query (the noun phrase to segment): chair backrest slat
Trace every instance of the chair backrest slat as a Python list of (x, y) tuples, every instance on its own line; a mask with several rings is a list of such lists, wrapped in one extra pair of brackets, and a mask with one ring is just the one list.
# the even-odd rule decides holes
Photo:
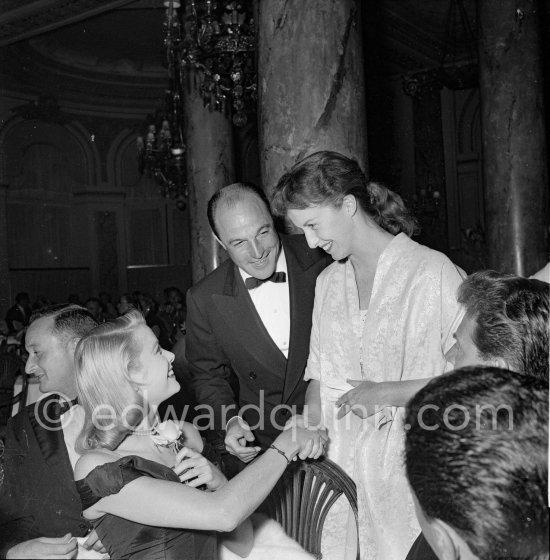
[[(304, 549), (312, 554), (317, 558), (321, 558), (321, 540), (323, 528), (328, 512), (340, 496), (344, 495), (349, 503), (357, 522), (357, 498), (355, 482), (338, 466), (327, 458), (322, 458), (316, 461), (310, 460), (299, 462), (293, 462), (288, 468), (266, 500), (265, 505), (270, 516), (280, 523), (287, 534), (296, 540)], [(360, 559), (358, 547), (357, 558)]]

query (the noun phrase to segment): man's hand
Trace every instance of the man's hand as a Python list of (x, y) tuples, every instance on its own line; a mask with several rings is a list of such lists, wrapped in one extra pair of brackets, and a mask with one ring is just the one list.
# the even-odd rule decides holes
[(41, 537), (20, 543), (11, 548), (6, 555), (6, 559), (72, 559), (76, 558), (78, 551), (78, 547), (77, 540), (69, 533), (64, 536), (59, 538), (55, 538)]
[(99, 553), (103, 554), (107, 554), (107, 551), (100, 540), (95, 530), (92, 530), (88, 535), (86, 539), (81, 545), (87, 550), (93, 550)]
[(261, 449), (260, 447), (246, 447), (247, 442), (252, 442), (255, 438), (248, 424), (240, 418), (234, 417), (228, 422), (225, 440), (224, 442), (229, 453), (241, 459), (243, 462), (248, 463), (254, 459)]
[(175, 473), (179, 476), (181, 482), (187, 483), (190, 487), (197, 487), (205, 484), (209, 490), (216, 491), (226, 484), (227, 479), (219, 469), (199, 453), (192, 449), (185, 447), (178, 452), (176, 459), (176, 464), (173, 469)]

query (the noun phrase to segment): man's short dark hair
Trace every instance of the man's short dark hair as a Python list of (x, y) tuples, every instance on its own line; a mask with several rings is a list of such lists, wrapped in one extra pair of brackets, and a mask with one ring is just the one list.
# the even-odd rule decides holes
[(534, 375), (549, 381), (549, 297), (550, 285), (543, 281), (490, 271), (475, 272), (463, 282), (458, 291), (458, 301), (465, 306), (467, 316), (473, 318), (476, 324), (472, 338), (481, 358), (488, 359), (499, 357), (505, 359), (509, 367), (518, 372)]
[(98, 325), (98, 323), (91, 313), (85, 308), (81, 306), (72, 304), (63, 303), (49, 306), (33, 314), (30, 319), (29, 324), (41, 318), (50, 317), (54, 320), (52, 331), (55, 335), (65, 340), (76, 339), (80, 339)]
[(214, 234), (219, 238), (218, 232), (216, 227), (215, 218), (217, 208), (220, 203), (230, 204), (234, 204), (241, 201), (247, 196), (252, 194), (257, 197), (265, 204), (267, 211), (271, 215), (269, 203), (263, 191), (254, 185), (249, 183), (234, 183), (220, 189), (210, 198), (207, 208), (207, 215), (210, 226)]
[(430, 519), (438, 519), (450, 526), (460, 535), (479, 559), (508, 558), (534, 558), (548, 552), (548, 512), (546, 500), (548, 493), (548, 383), (538, 378), (495, 368), (482, 366), (462, 368), (435, 378), (413, 397), (407, 408), (407, 427), (405, 451), (406, 471), (412, 489), (425, 515)]

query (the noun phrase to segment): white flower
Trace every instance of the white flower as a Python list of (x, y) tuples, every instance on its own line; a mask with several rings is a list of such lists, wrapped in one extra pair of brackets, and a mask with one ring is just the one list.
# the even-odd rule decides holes
[(154, 444), (167, 447), (178, 442), (182, 432), (178, 425), (173, 420), (168, 420), (158, 424), (155, 428), (155, 432), (151, 436)]

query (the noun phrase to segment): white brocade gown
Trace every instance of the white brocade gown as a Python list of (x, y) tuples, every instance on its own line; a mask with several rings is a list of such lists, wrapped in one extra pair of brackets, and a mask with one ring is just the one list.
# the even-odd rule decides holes
[[(389, 244), (379, 258), (370, 302), (362, 320), (353, 266), (349, 261), (332, 263), (317, 279), (309, 358), (304, 378), (320, 380), (323, 420), (329, 431), (330, 441), (327, 456), (342, 467), (356, 481), (358, 492), (359, 522), (359, 540), (362, 560), (404, 560), (419, 531), (411, 495), (405, 475), (403, 459), (404, 432), (403, 428), (404, 408), (386, 407), (364, 420), (351, 413), (337, 420), (335, 402), (339, 396), (351, 388), (346, 379), (380, 381), (411, 380), (437, 376), (447, 368), (444, 354), (453, 344), (452, 336), (461, 320), (461, 312), (455, 294), (464, 275), (445, 255), (418, 244), (404, 234), (399, 234)], [(335, 504), (336, 511), (327, 519), (323, 533), (323, 558), (327, 560), (342, 560), (351, 558), (353, 548), (351, 522), (342, 511), (344, 504)]]

